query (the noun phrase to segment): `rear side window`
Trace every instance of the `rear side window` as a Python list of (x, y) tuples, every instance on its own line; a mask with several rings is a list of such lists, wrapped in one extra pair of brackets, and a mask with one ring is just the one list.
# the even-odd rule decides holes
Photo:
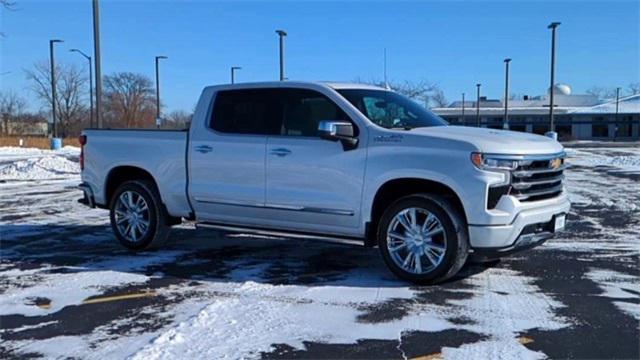
[(225, 133), (267, 135), (276, 135), (280, 133), (282, 113), (282, 109), (275, 97), (274, 91), (278, 89), (249, 89), (247, 90), (235, 90), (221, 91), (216, 94), (210, 127), (217, 131)]

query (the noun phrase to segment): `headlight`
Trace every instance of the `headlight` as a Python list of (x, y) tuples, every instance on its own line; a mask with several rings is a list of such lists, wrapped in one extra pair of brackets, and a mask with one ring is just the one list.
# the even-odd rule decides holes
[(515, 170), (518, 166), (518, 160), (503, 159), (480, 153), (471, 153), (471, 162), (479, 169), (483, 170), (494, 171)]

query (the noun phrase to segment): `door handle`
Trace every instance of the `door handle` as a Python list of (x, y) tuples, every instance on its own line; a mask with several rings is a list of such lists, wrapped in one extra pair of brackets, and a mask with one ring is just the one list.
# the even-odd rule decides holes
[(275, 148), (277, 149), (272, 149), (270, 153), (271, 155), (275, 155), (279, 157), (283, 157), (291, 154), (292, 153), (289, 149), (283, 148)]
[(210, 146), (206, 145), (200, 145), (195, 148), (195, 151), (197, 151), (204, 154), (205, 153), (211, 152), (214, 149)]

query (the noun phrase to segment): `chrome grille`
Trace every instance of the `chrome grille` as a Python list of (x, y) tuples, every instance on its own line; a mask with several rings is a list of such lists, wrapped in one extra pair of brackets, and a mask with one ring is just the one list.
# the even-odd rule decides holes
[(566, 168), (563, 157), (551, 156), (548, 158), (538, 158), (534, 160), (520, 160), (517, 168), (511, 172), (512, 179), (510, 192), (509, 194), (524, 202), (542, 200), (552, 198), (561, 194), (563, 189), (562, 183), (564, 178), (563, 172)]

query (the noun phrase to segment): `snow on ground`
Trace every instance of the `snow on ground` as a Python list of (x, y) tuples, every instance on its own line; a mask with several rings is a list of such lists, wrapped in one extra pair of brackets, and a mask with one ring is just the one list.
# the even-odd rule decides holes
[[(453, 283), (435, 287), (415, 287), (392, 278), (372, 251), (241, 235), (197, 235), (190, 224), (179, 227), (176, 241), (187, 244), (157, 252), (130, 254), (113, 243), (106, 211), (77, 205), (79, 174), (77, 148), (66, 147), (58, 151), (0, 147), (0, 238), (3, 242), (0, 266), (0, 317), (25, 316), (43, 321), (13, 329), (0, 328), (1, 347), (16, 354), (36, 353), (48, 357), (163, 359), (182, 358), (255, 358), (275, 350), (278, 344), (305, 351), (311, 343), (357, 345), (362, 339), (398, 342), (396, 357), (411, 347), (406, 338), (419, 331), (426, 345), (430, 335), (459, 330), (476, 337), (468, 342), (437, 347), (445, 359), (494, 358), (546, 358), (549, 353), (523, 345), (520, 336), (529, 332), (551, 332), (569, 329), (582, 321), (566, 314), (570, 306), (558, 297), (566, 288), (543, 288), (536, 263), (527, 267), (528, 254), (516, 257), (513, 263), (469, 272)], [(640, 230), (628, 224), (637, 221), (640, 210), (636, 172), (640, 171), (640, 148), (582, 149), (569, 149), (567, 187), (574, 205), (568, 231), (539, 249), (544, 253), (558, 252), (592, 265), (580, 279), (595, 283), (601, 298), (610, 299), (618, 309), (638, 320), (638, 277), (624, 273), (619, 268), (639, 254), (638, 240)], [(148, 287), (157, 282), (170, 284), (153, 288), (157, 295), (145, 306), (131, 309), (124, 303), (110, 311), (119, 314), (86, 333), (63, 331), (51, 337), (25, 335), (34, 331), (66, 327), (62, 312), (81, 311), (83, 301), (114, 289)], [(316, 260), (321, 267), (331, 264), (343, 266), (317, 271), (307, 269)], [(51, 303), (46, 307), (33, 306), (33, 300), (45, 296)], [(133, 326), (137, 327), (119, 336), (116, 330)], [(616, 271), (602, 265), (617, 260)]]
[(610, 270), (602, 269), (592, 269), (587, 275), (589, 278), (598, 283), (604, 292), (602, 296), (617, 300), (613, 303), (623, 311), (628, 313), (640, 322), (640, 303), (637, 302), (640, 292), (640, 279), (634, 276)]
[[(400, 319), (379, 323), (362, 322), (357, 319), (364, 314), (363, 308), (380, 305), (392, 299), (413, 298), (412, 291), (404, 287), (392, 291), (382, 288), (361, 289), (338, 286), (311, 287), (294, 285), (288, 286), (276, 286), (251, 282), (226, 284), (219, 289), (230, 295), (216, 300), (192, 318), (167, 331), (135, 355), (133, 359), (170, 359), (180, 357), (226, 358), (234, 359), (251, 357), (270, 350), (273, 343), (284, 343), (303, 350), (305, 341), (353, 344), (359, 339), (396, 339), (403, 333), (420, 330), (434, 332), (458, 328), (489, 335), (492, 340), (487, 344), (481, 344), (481, 349), (447, 349), (447, 358), (468, 359), (471, 353), (492, 358), (538, 358), (542, 355), (526, 349), (518, 342), (516, 333), (532, 328), (557, 329), (568, 325), (565, 321), (554, 316), (553, 309), (562, 305), (543, 295), (533, 299), (529, 294), (538, 290), (528, 279), (513, 271), (497, 269), (469, 281), (474, 290), (464, 290), (474, 296), (469, 299), (448, 302), (442, 305), (416, 303), (411, 312)], [(447, 319), (462, 316), (471, 324), (460, 326)], [(510, 307), (496, 307), (497, 302), (510, 303)], [(209, 341), (212, 339), (224, 339), (224, 341)], [(492, 343), (501, 343), (495, 348)]]
[(619, 171), (640, 173), (640, 148), (625, 148), (624, 154), (616, 153), (615, 149), (607, 152), (608, 153), (600, 153), (596, 152), (592, 149), (571, 149), (567, 151), (571, 158), (571, 164), (591, 167), (604, 166), (609, 166), (616, 167)]
[(80, 169), (77, 160), (80, 150), (76, 147), (67, 146), (62, 149), (55, 151), (30, 148), (10, 147), (3, 147), (0, 153), (0, 181), (25, 180), (40, 180), (60, 178), (67, 178), (79, 174)]

